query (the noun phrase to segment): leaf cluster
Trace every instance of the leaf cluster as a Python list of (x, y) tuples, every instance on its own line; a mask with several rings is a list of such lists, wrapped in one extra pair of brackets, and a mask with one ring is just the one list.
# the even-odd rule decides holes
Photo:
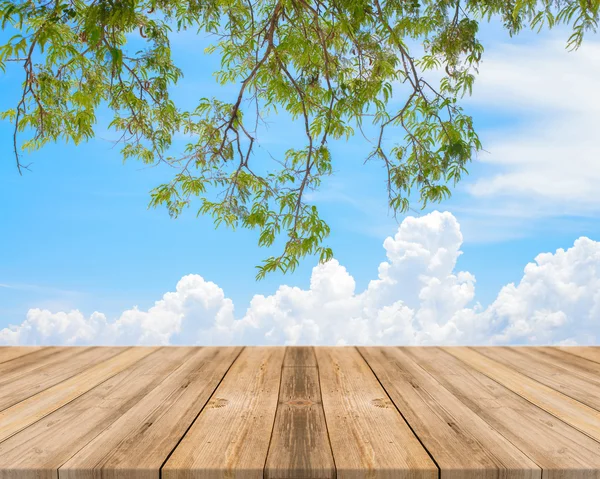
[[(119, 134), (122, 156), (149, 164), (165, 163), (173, 168), (173, 178), (151, 191), (151, 206), (164, 205), (173, 217), (190, 205), (219, 224), (258, 230), (258, 244), (269, 248), (281, 237), (285, 243), (279, 255), (267, 258), (259, 268), (258, 278), (272, 271), (293, 271), (304, 256), (315, 255), (323, 262), (333, 257), (325, 242), (331, 229), (305, 197), (334, 171), (330, 143), (361, 133), (373, 146), (367, 160), (379, 161), (386, 169), (389, 206), (394, 213), (407, 212), (414, 192), (422, 207), (450, 196), (451, 188), (467, 171), (467, 164), (482, 147), (470, 116), (461, 108), (461, 98), (471, 93), (483, 49), (477, 37), (480, 23), (499, 16), (511, 35), (525, 28), (539, 29), (564, 23), (573, 26), (567, 47), (578, 48), (586, 32), (597, 28), (600, 0), (89, 0), (0, 0), (1, 29), (15, 34), (0, 46), (0, 68), (19, 67), (23, 76), (22, 91), (13, 108), (1, 114), (14, 123), (14, 153), (19, 171), (24, 168), (21, 151), (37, 149), (50, 141), (82, 142), (93, 137), (98, 108), (105, 105), (114, 113), (111, 125)], [(196, 105), (175, 105), (171, 91), (183, 74), (173, 60), (170, 40), (173, 33), (192, 28), (215, 39), (207, 53), (219, 54), (222, 67), (214, 74), (219, 83), (236, 85), (237, 93), (230, 101), (201, 97)], [(282, 159), (256, 153), (267, 115), (283, 110), (303, 127), (304, 138), (292, 142)], [(177, 133), (189, 139), (182, 153), (174, 153), (173, 142)], [(366, 132), (376, 128), (377, 134), (370, 139)]]

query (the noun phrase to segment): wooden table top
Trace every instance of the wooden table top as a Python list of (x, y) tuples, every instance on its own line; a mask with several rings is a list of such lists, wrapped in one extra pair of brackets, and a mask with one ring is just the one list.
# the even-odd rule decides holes
[(0, 479), (168, 479), (217, 478), (459, 478), (600, 478), (600, 347), (441, 348), (319, 347), (166, 347), (160, 348), (76, 347), (0, 348)]

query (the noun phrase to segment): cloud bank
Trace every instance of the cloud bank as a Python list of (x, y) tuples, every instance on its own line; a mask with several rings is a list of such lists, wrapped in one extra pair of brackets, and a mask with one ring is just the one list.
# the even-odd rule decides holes
[(379, 265), (378, 277), (370, 282), (364, 291), (357, 292), (355, 280), (336, 259), (313, 268), (309, 289), (281, 285), (271, 296), (255, 295), (243, 315), (237, 316), (232, 302), (218, 285), (195, 274), (185, 276), (178, 282), (174, 291), (168, 292), (145, 312), (135, 307), (111, 320), (98, 311), (87, 317), (78, 310), (53, 312), (42, 309), (30, 309), (23, 323), (0, 330), (0, 344), (63, 344), (67, 345), (110, 344), (158, 345), (175, 344), (225, 345), (230, 344), (290, 345), (395, 344), (409, 345), (470, 344), (592, 344), (598, 342), (600, 335), (600, 243), (584, 237), (577, 239), (571, 248), (538, 255), (526, 268), (519, 284), (509, 284), (502, 288), (494, 302), (484, 309), (475, 299), (475, 275), (455, 269), (463, 239), (457, 219), (450, 212), (436, 212), (417, 218), (408, 216), (399, 227), (394, 237), (389, 237), (382, 243), (388, 259)]

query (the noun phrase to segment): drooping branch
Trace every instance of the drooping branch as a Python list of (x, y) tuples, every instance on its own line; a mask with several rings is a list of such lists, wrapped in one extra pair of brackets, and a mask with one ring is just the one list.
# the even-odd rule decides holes
[[(19, 99), (3, 116), (14, 122), (13, 148), (19, 174), (24, 171), (20, 150), (40, 148), (49, 141), (65, 140), (77, 143), (95, 137), (97, 108), (108, 107), (114, 114), (110, 127), (116, 130), (123, 159), (138, 159), (148, 165), (166, 165), (169, 179), (152, 191), (151, 206), (165, 205), (173, 217), (196, 201), (199, 213), (213, 216), (215, 223), (257, 229), (259, 246), (271, 247), (279, 237), (284, 243), (280, 253), (266, 259), (259, 269), (259, 278), (273, 270), (290, 271), (308, 254), (327, 261), (333, 253), (324, 243), (331, 230), (307, 195), (337, 168), (343, 168), (343, 158), (332, 157), (331, 144), (354, 135), (356, 127), (374, 148), (367, 159), (379, 160), (384, 165), (389, 206), (395, 214), (408, 211), (416, 189), (421, 207), (450, 195), (447, 183), (457, 183), (481, 146), (471, 119), (461, 108), (462, 95), (469, 94), (484, 50), (477, 37), (481, 20), (498, 15), (511, 35), (526, 27), (553, 26), (562, 22), (572, 25), (571, 48), (580, 45), (585, 32), (597, 29), (600, 2), (571, 0), (423, 0), (415, 3), (402, 0), (215, 0), (208, 2), (181, 0), (54, 0), (41, 2), (26, 0), (0, 0), (0, 22), (21, 33), (0, 46), (0, 69), (16, 68), (24, 77)], [(220, 84), (235, 84), (235, 94), (228, 100), (221, 97), (190, 99), (176, 105), (170, 95), (183, 73), (173, 59), (170, 38), (188, 27), (209, 35), (216, 41), (207, 51), (219, 54), (223, 64), (215, 76)], [(302, 134), (287, 138), (287, 150), (282, 158), (272, 154), (262, 139), (272, 110), (302, 126)], [(423, 45), (423, 52), (411, 45)]]

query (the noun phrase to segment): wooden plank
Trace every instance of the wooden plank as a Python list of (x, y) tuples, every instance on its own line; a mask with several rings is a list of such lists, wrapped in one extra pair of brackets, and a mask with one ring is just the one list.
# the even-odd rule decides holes
[(446, 348), (448, 352), (462, 361), (499, 383), (510, 389), (529, 401), (560, 419), (592, 437), (600, 441), (600, 412), (521, 373), (516, 371), (469, 348)]
[(104, 479), (108, 478), (129, 479), (158, 479), (160, 475), (160, 468), (205, 405), (227, 371), (240, 352), (242, 348), (194, 348), (189, 358), (152, 391), (76, 454), (59, 469), (59, 479)]
[[(529, 347), (515, 347), (509, 348), (489, 347), (473, 348), (478, 352), (530, 378), (595, 409), (600, 411), (600, 365), (596, 372), (592, 375), (573, 367), (568, 368), (568, 361), (557, 360), (551, 354), (545, 354), (537, 348)], [(567, 355), (558, 351), (561, 356)]]
[(284, 359), (284, 367), (317, 367), (317, 363), (313, 348), (311, 347), (297, 347), (291, 346), (286, 348), (286, 351)]
[(332, 347), (315, 349), (320, 373), (323, 405), (326, 417), (338, 479), (355, 478), (395, 478), (438, 478), (438, 469), (427, 453), (392, 403), (367, 364), (355, 348)]
[(21, 379), (27, 376), (34, 376), (49, 367), (56, 366), (60, 368), (64, 368), (66, 363), (73, 361), (75, 357), (91, 348), (77, 347), (68, 347), (66, 348), (54, 348), (51, 350), (42, 350), (6, 363), (0, 364), (0, 368), (4, 369), (0, 374), (0, 397), (4, 396), (4, 392), (10, 392), (10, 388), (5, 386), (13, 381)]
[(284, 348), (260, 347), (248, 347), (241, 353), (202, 412), (182, 440), (162, 469), (162, 479), (213, 478), (262, 478), (277, 406), (284, 352)]
[(382, 384), (390, 397), (420, 440), (431, 455), (440, 469), (442, 479), (480, 479), (501, 477), (507, 479), (525, 478), (532, 479), (541, 477), (541, 469), (530, 459), (446, 389), (428, 373), (423, 369), (405, 352), (398, 348), (363, 347), (358, 349)]
[(178, 368), (192, 353), (192, 348), (160, 348), (65, 406), (11, 437), (0, 444), (0, 479), (56, 479), (58, 475), (58, 468), (95, 437), (152, 391), (170, 373)]
[(441, 348), (401, 348), (424, 369), (461, 401), (541, 467), (543, 479), (581, 479), (600, 478), (600, 443), (531, 403), (519, 395), (453, 356)]
[(69, 351), (58, 347), (45, 347), (26, 355), (23, 355), (6, 362), (0, 363), (0, 378), (18, 377), (19, 375), (23, 375), (43, 365), (45, 362), (52, 361), (57, 354), (59, 356), (71, 354)]
[(576, 355), (571, 354), (558, 347), (536, 347), (531, 348), (538, 356), (546, 361), (565, 369), (587, 381), (595, 383), (600, 383), (600, 364)]
[(0, 412), (0, 442), (60, 408), (111, 377), (119, 373), (156, 350), (156, 348), (131, 348), (66, 380), (20, 402)]
[(41, 349), (41, 347), (29, 346), (24, 347), (10, 346), (5, 347), (0, 347), (0, 363), (6, 362), (25, 355), (30, 354)]
[(37, 368), (25, 374), (21, 373), (16, 375), (5, 375), (0, 377), (0, 411), (11, 406), (91, 367), (96, 364), (106, 360), (125, 350), (124, 348), (91, 347), (93, 348), (69, 348), (67, 357), (57, 354), (52, 357), (52, 361), (44, 362)]
[(570, 354), (575, 355), (593, 362), (600, 363), (600, 347), (595, 347), (591, 346), (585, 347), (570, 346), (568, 347), (559, 347), (559, 349)]
[(274, 479), (351, 478), (438, 478), (438, 464), (441, 479), (539, 478), (548, 479), (600, 479), (600, 408), (600, 363), (568, 351), (572, 348), (539, 347), (517, 348), (246, 348), (235, 358), (242, 348), (47, 348), (33, 350), (0, 363), (0, 403), (34, 393), (0, 411), (0, 479), (147, 479), (260, 478)]
[(313, 348), (307, 347), (288, 347), (286, 351), (279, 395), (279, 402), (265, 468), (265, 479), (324, 479), (335, 478), (335, 469), (322, 404), (318, 370)]

